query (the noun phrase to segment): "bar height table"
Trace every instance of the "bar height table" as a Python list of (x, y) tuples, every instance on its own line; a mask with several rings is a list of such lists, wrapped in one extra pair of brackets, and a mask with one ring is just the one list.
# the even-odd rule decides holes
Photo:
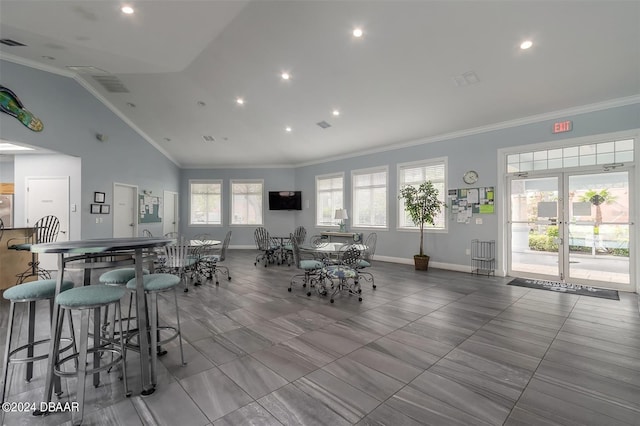
[[(155, 390), (155, 378), (151, 378), (149, 354), (149, 342), (147, 334), (147, 321), (145, 313), (146, 301), (143, 283), (143, 252), (148, 249), (166, 246), (175, 240), (165, 238), (107, 238), (45, 243), (32, 245), (31, 251), (35, 253), (58, 253), (58, 269), (56, 291), (56, 295), (59, 294), (64, 275), (64, 270), (68, 263), (80, 260), (88, 261), (100, 255), (107, 256), (133, 252), (134, 256), (136, 283), (136, 308), (138, 321), (140, 353), (142, 388), (142, 395), (151, 395)], [(51, 402), (54, 376), (53, 371), (57, 356), (56, 352), (57, 342), (53, 342), (60, 308), (54, 299), (53, 319), (51, 332), (52, 340), (50, 346), (44, 396), (42, 401)], [(87, 276), (85, 272), (85, 286)]]

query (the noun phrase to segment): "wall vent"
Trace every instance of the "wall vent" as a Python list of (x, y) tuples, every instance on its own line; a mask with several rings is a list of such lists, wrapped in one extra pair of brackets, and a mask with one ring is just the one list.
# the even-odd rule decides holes
[(108, 92), (113, 93), (129, 93), (129, 91), (124, 85), (116, 76), (108, 75), (94, 75), (93, 78), (105, 88)]
[(203, 138), (205, 142), (215, 142), (215, 138), (213, 136), (209, 135), (203, 135)]
[(331, 127), (331, 126), (328, 122), (324, 121), (321, 121), (317, 123), (316, 124), (323, 129), (325, 129)]
[(2, 38), (1, 40), (0, 38), (0, 43), (9, 46), (26, 46), (26, 45), (17, 41), (10, 39), (6, 38)]

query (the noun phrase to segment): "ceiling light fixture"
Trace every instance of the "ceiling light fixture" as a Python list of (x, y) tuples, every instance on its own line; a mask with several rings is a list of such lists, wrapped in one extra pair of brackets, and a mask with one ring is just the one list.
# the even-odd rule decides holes
[(125, 14), (132, 14), (134, 13), (134, 9), (130, 6), (123, 6), (121, 9), (121, 11)]
[(244, 99), (242, 98), (237, 98), (236, 101), (237, 104), (242, 105), (244, 104)]
[(363, 36), (363, 30), (360, 28), (355, 28), (352, 33), (354, 37), (359, 38)]
[(520, 46), (521, 49), (524, 50), (531, 48), (533, 44), (532, 41), (528, 40), (525, 40), (527, 41), (522, 42)]
[(292, 128), (288, 126), (285, 128), (286, 133), (287, 132), (292, 132)]
[(281, 78), (284, 80), (289, 80), (291, 76), (290, 75), (289, 73), (285, 72), (284, 72), (281, 74)]
[(333, 116), (338, 116), (340, 115), (340, 111), (336, 109), (332, 111)]

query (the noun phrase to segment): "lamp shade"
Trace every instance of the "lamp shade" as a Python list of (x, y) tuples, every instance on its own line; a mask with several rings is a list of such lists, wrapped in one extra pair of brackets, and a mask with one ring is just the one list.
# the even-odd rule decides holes
[(334, 219), (339, 219), (341, 220), (348, 219), (347, 209), (336, 209), (335, 212)]

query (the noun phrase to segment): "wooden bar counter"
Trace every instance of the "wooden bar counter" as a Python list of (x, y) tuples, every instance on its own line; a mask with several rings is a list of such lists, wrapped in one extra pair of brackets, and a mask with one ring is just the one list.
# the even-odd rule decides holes
[[(32, 253), (28, 251), (12, 250), (7, 248), (7, 242), (14, 238), (19, 239), (11, 243), (16, 244), (24, 242), (25, 238), (32, 235), (33, 228), (5, 228), (0, 245), (0, 291), (6, 289), (15, 285), (17, 281), (16, 275), (25, 271), (32, 259)], [(30, 277), (25, 281), (32, 281), (37, 277)]]

